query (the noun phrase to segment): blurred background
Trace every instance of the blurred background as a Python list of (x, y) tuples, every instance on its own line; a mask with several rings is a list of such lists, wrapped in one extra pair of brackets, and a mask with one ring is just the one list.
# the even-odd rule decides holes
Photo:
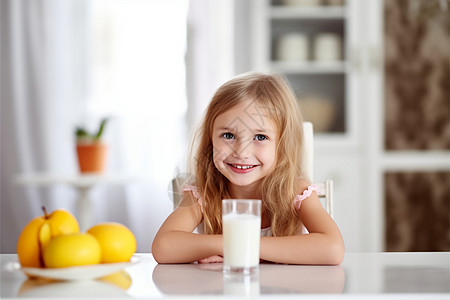
[[(89, 197), (90, 213), (89, 222), (117, 221), (126, 225), (136, 234), (139, 252), (150, 252), (154, 235), (173, 207), (170, 182), (176, 174), (184, 172), (190, 138), (212, 95), (218, 86), (235, 75), (249, 71), (276, 71), (284, 74), (294, 89), (305, 120), (313, 122), (315, 131), (314, 181), (334, 179), (334, 216), (344, 236), (347, 251), (450, 251), (450, 51), (449, 0), (143, 0), (1, 0), (1, 38), (1, 253), (14, 253), (21, 229), (33, 218), (42, 214), (41, 206), (45, 205), (49, 211), (64, 207), (80, 218), (80, 199)], [(103, 117), (109, 117), (102, 140), (108, 145), (105, 171), (98, 181), (80, 176), (75, 129), (80, 126), (94, 132)]]

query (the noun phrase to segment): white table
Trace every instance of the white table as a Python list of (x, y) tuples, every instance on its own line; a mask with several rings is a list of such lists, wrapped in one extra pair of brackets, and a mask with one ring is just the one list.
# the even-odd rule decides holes
[(256, 298), (273, 299), (328, 299), (332, 298), (343, 299), (450, 299), (450, 252), (436, 253), (347, 253), (341, 266), (314, 266), (267, 264), (260, 264), (258, 276), (228, 278), (222, 274), (222, 264), (211, 264), (207, 265), (191, 264), (158, 265), (150, 254), (135, 254), (140, 262), (125, 269), (131, 280), (131, 285), (125, 289), (123, 282), (114, 284), (106, 281), (98, 280), (71, 282), (54, 282), (30, 280), (21, 271), (16, 269), (18, 257), (14, 254), (1, 254), (1, 299), (21, 297), (27, 298), (106, 297), (157, 299), (169, 297), (174, 298), (206, 299), (213, 298), (222, 299), (252, 296)]
[(94, 174), (61, 174), (39, 173), (17, 175), (14, 179), (14, 182), (19, 185), (28, 186), (43, 186), (67, 185), (76, 189), (78, 193), (77, 206), (78, 220), (80, 224), (80, 230), (83, 231), (87, 230), (92, 224), (92, 204), (89, 195), (90, 190), (96, 186), (103, 185), (125, 185), (133, 181), (135, 179), (130, 176), (116, 175), (106, 174), (102, 175)]

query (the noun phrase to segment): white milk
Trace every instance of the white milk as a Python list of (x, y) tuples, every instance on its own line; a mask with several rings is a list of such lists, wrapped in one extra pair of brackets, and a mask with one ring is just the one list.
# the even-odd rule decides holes
[(238, 214), (232, 213), (223, 216), (223, 218), (224, 265), (233, 268), (244, 268), (257, 266), (259, 263), (260, 239), (261, 218), (257, 216), (249, 214)]

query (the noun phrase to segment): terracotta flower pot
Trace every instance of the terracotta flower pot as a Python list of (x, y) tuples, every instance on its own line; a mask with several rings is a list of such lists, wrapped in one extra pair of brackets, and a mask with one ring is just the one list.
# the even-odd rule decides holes
[(80, 171), (82, 173), (101, 173), (105, 170), (105, 165), (107, 152), (107, 148), (108, 148), (106, 144), (98, 143), (91, 143), (87, 144), (79, 144), (78, 143), (76, 147)]

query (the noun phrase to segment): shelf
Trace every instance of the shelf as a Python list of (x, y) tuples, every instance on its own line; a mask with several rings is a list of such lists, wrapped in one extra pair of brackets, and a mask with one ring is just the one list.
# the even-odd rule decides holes
[(283, 6), (276, 6), (270, 8), (270, 17), (273, 19), (299, 19), (297, 18), (306, 19), (344, 19), (346, 16), (346, 11), (345, 7), (328, 7), (324, 6), (320, 7), (305, 7)]
[(355, 157), (359, 154), (359, 148), (356, 144), (347, 142), (349, 138), (349, 133), (335, 132), (337, 133), (318, 132), (314, 132), (314, 151), (318, 156), (323, 157), (348, 156), (347, 155)]
[(448, 171), (450, 163), (450, 151), (441, 150), (441, 151), (436, 150), (420, 151), (390, 151), (385, 153), (382, 159), (382, 163), (381, 165), (384, 171), (416, 171), (420, 170), (425, 171)]
[(316, 61), (304, 62), (278, 61), (274, 61), (270, 63), (272, 68), (273, 69), (286, 74), (345, 74), (347, 70), (347, 62), (341, 61), (319, 62)]

